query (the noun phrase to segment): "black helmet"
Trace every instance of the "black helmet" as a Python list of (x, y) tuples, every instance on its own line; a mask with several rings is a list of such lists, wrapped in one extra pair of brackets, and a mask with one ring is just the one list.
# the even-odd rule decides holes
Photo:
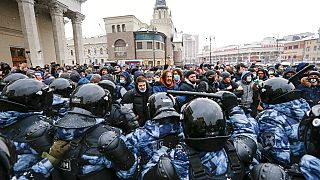
[[(21, 79), (10, 83), (3, 89), (2, 96), (2, 103), (7, 102), (7, 103), (12, 105), (13, 104), (17, 106), (23, 107), (23, 110), (30, 111), (41, 111), (51, 107), (53, 99), (53, 94), (51, 90), (50, 92), (50, 88), (41, 82), (33, 79)], [(4, 107), (2, 106), (5, 109), (10, 107)]]
[(262, 82), (262, 86), (260, 89), (260, 95), (262, 102), (266, 103), (267, 104), (277, 104), (291, 101), (299, 98), (302, 96), (302, 92), (300, 90), (296, 90), (295, 86), (290, 82), (286, 79), (282, 78), (273, 78)]
[(110, 92), (113, 99), (114, 101), (116, 98), (116, 87), (115, 83), (109, 80), (103, 80), (98, 83), (98, 85), (104, 89), (108, 90)]
[(161, 119), (167, 117), (179, 117), (181, 116), (177, 113), (178, 109), (178, 106), (173, 96), (168, 94), (164, 92), (159, 92), (161, 93), (157, 93), (150, 96), (148, 100), (148, 109), (150, 114), (149, 114), (151, 119), (156, 120)]
[(77, 87), (70, 97), (70, 107), (77, 107), (82, 108), (89, 111), (94, 115), (100, 117), (104, 117), (110, 113), (111, 109), (112, 102), (112, 98), (110, 92), (106, 90), (105, 90), (99, 86), (94, 84), (84, 84), (84, 85)]
[(250, 176), (251, 179), (254, 180), (287, 180), (291, 179), (289, 175), (279, 166), (275, 164), (267, 163), (260, 163), (262, 164), (255, 165), (251, 171)]
[(25, 75), (20, 73), (13, 73), (11, 74), (10, 74), (3, 79), (3, 82), (7, 84), (20, 79), (26, 79), (29, 77)]
[(229, 137), (229, 131), (228, 133), (227, 123), (223, 112), (220, 106), (214, 101), (210, 99), (204, 98), (197, 98), (189, 103), (183, 110), (182, 115), (183, 113), (182, 119), (183, 117), (184, 126), (185, 142), (191, 147), (197, 150), (202, 151), (207, 151), (207, 152), (219, 150), (223, 148), (225, 144)]
[(312, 107), (311, 111), (308, 112), (304, 117), (299, 126), (299, 137), (300, 141), (303, 141), (304, 143), (306, 154), (309, 154), (314, 156), (318, 158), (320, 158), (320, 105), (317, 105)]
[(11, 69), (10, 65), (4, 62), (0, 62), (0, 71), (2, 71), (2, 74), (0, 74), (2, 76), (6, 76), (8, 73), (9, 75), (9, 73)]
[(56, 94), (60, 95), (65, 98), (69, 98), (71, 93), (73, 92), (74, 88), (74, 87), (70, 81), (66, 79), (62, 78), (57, 78), (59, 79), (55, 79), (50, 85), (50, 88), (53, 89), (53, 93)]

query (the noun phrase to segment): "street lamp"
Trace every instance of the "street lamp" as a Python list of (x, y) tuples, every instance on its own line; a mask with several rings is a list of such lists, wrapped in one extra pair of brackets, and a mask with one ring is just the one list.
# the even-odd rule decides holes
[[(316, 61), (317, 63), (319, 59), (320, 61), (320, 58), (318, 58), (318, 54), (320, 47), (320, 27), (318, 30), (318, 34), (319, 36), (317, 42), (318, 42), (317, 45), (318, 43), (317, 52)], [(315, 62), (315, 64), (316, 64), (316, 63)]]
[[(211, 44), (212, 40), (211, 34), (210, 36), (209, 39), (210, 45), (210, 49), (209, 58), (210, 66), (212, 64), (211, 55), (211, 48), (212, 42)], [(214, 40), (216, 38), (214, 37), (213, 37)], [(205, 39), (208, 40), (208, 38)]]

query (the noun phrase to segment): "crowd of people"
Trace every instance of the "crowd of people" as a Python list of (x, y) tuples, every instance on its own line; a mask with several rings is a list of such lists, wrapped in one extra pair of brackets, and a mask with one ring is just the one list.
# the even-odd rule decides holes
[(107, 64), (98, 66), (86, 64), (82, 65), (68, 66), (52, 63), (43, 67), (29, 67), (24, 63), (17, 67), (11, 67), (6, 63), (0, 62), (0, 179), (72, 179), (76, 180), (107, 179), (267, 179), (320, 179), (320, 74), (317, 65), (305, 63), (290, 66), (279, 64), (272, 66), (254, 63), (250, 64), (240, 63), (234, 65), (226, 63), (204, 64), (183, 67), (169, 66), (148, 67), (141, 65), (131, 65)]

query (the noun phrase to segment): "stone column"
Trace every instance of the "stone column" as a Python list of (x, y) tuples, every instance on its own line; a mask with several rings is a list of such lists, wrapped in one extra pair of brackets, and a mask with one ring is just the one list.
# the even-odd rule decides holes
[(44, 63), (42, 57), (42, 52), (41, 50), (39, 37), (34, 7), (34, 0), (17, 0), (18, 4), (20, 20), (21, 22), (21, 26), (25, 42), (26, 51), (30, 51), (30, 59), (28, 59), (32, 62), (27, 62), (34, 67), (38, 65), (42, 67), (43, 67)]
[(72, 23), (73, 31), (74, 45), (75, 47), (76, 63), (81, 64), (85, 63), (84, 62), (84, 50), (83, 45), (82, 28), (82, 21), (84, 20), (85, 16), (78, 12), (74, 13), (73, 13), (71, 17), (70, 16)]
[(54, 2), (50, 7), (50, 12), (52, 21), (53, 29), (53, 33), (55, 49), (56, 57), (56, 62), (60, 64), (64, 64), (66, 60), (65, 55), (65, 29), (64, 22), (63, 13), (67, 11), (67, 7), (61, 3), (57, 2)]

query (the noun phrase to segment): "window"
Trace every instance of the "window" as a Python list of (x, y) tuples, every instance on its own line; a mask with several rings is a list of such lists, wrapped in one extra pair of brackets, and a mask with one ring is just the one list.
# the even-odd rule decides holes
[(318, 50), (317, 49), (317, 46), (314, 46), (314, 51)]
[(88, 50), (88, 54), (91, 54), (91, 52), (89, 48)]
[(292, 49), (292, 46), (289, 46), (288, 49)]
[(75, 55), (73, 54), (73, 50), (72, 49), (70, 53), (71, 55), (71, 56)]
[(142, 42), (137, 42), (137, 49), (143, 49), (142, 44)]
[(115, 25), (112, 25), (112, 33), (115, 33), (116, 32)]
[(164, 50), (164, 45), (165, 44), (161, 43), (161, 50)]
[(157, 61), (157, 65), (159, 66), (160, 65), (160, 61)]
[(309, 55), (307, 53), (306, 58), (307, 59), (309, 59)]
[(94, 48), (94, 49), (94, 53), (96, 56), (97, 52), (96, 48)]
[(156, 42), (156, 49), (160, 49), (160, 43), (158, 42)]
[(308, 47), (307, 46), (306, 51), (310, 51), (310, 47)]
[(100, 54), (103, 55), (103, 48), (100, 48)]
[(315, 58), (312, 58), (312, 61), (315, 61)]
[(122, 32), (126, 32), (126, 28), (125, 24), (122, 24)]
[(293, 49), (298, 49), (298, 45), (294, 45)]
[(95, 64), (98, 64), (98, 59), (95, 59)]
[(101, 59), (101, 64), (105, 63), (104, 62), (104, 59)]
[(118, 58), (126, 58), (127, 56), (127, 52), (125, 51), (127, 51), (126, 47), (127, 45), (125, 41), (121, 39), (118, 39), (114, 44), (115, 57)]
[(292, 56), (288, 56), (288, 59), (292, 58), (290, 57)]
[(117, 25), (117, 32), (121, 32), (121, 30), (120, 25)]
[(294, 55), (293, 58), (296, 59), (296, 55)]
[(283, 48), (286, 50), (287, 50), (287, 47)]
[(147, 49), (153, 49), (152, 45), (153, 47), (153, 43), (151, 42), (147, 42)]

